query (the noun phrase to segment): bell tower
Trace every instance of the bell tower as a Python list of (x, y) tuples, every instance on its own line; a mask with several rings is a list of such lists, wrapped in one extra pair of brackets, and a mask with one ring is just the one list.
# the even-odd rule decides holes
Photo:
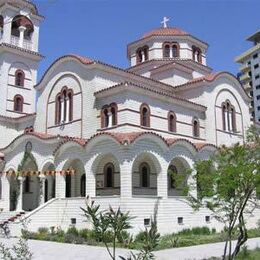
[(19, 117), (34, 113), (35, 111), (36, 92), (33, 88), (37, 81), (37, 71), (39, 63), (43, 57), (38, 51), (39, 33), (39, 26), (43, 18), (38, 12), (37, 8), (33, 2), (24, 0), (0, 0), (0, 93), (0, 115), (10, 117)]

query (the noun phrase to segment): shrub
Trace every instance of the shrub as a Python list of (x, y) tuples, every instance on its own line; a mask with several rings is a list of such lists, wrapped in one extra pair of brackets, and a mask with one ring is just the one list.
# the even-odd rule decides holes
[(91, 230), (86, 229), (82, 229), (78, 231), (78, 235), (84, 239), (85, 240), (87, 240), (91, 238), (92, 234), (91, 235)]
[(69, 227), (66, 233), (67, 234), (71, 234), (75, 236), (78, 236), (79, 234), (79, 233), (76, 227), (72, 226), (73, 227)]
[(42, 227), (38, 228), (38, 233), (42, 233), (46, 234), (49, 233), (49, 229), (45, 227)]
[(145, 241), (146, 236), (146, 232), (144, 231), (140, 231), (135, 237), (134, 243), (135, 241), (135, 243), (138, 242), (136, 243), (141, 243)]

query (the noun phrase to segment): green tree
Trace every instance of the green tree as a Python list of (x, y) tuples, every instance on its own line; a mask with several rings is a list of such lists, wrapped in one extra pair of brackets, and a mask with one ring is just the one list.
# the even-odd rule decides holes
[[(129, 216), (129, 212), (125, 213), (121, 212), (120, 206), (116, 211), (110, 206), (108, 210), (100, 211), (100, 205), (95, 205), (94, 201), (87, 203), (86, 208), (87, 209), (81, 208), (85, 215), (88, 221), (92, 223), (96, 236), (99, 241), (104, 243), (108, 252), (110, 257), (114, 260), (116, 259), (116, 244), (117, 240), (123, 238), (123, 232), (131, 228), (130, 221), (134, 218)], [(108, 242), (108, 238), (112, 238), (112, 252), (109, 247)]]
[[(199, 161), (195, 163), (195, 169), (197, 173), (195, 177), (197, 182), (197, 198), (189, 194), (189, 201), (194, 209), (197, 210), (202, 207), (205, 207), (211, 211), (213, 216), (219, 221), (224, 224), (226, 235), (226, 240), (224, 250), (223, 258), (234, 259), (239, 252), (242, 246), (247, 240), (248, 236), (247, 234), (246, 219), (254, 210), (259, 204), (258, 194), (260, 193), (260, 146), (259, 129), (251, 128), (248, 132), (247, 142), (243, 144), (236, 144), (230, 147), (221, 147), (215, 155), (209, 161)], [(234, 236), (237, 240), (235, 248), (232, 253), (231, 241)], [(194, 187), (190, 187), (192, 190)]]

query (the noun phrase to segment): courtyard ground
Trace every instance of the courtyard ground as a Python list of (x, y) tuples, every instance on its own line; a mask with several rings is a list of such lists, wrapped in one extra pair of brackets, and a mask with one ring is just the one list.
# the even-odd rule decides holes
[[(62, 243), (44, 241), (34, 240), (29, 240), (29, 244), (30, 248), (33, 253), (33, 260), (100, 260), (109, 260), (105, 247), (99, 247), (83, 245), (66, 244)], [(223, 241), (219, 243), (201, 245), (188, 247), (168, 249), (155, 252), (156, 259), (161, 260), (174, 260), (203, 259), (208, 258), (212, 256), (219, 257), (222, 255), (224, 245)], [(249, 239), (247, 243), (248, 249), (254, 249), (260, 246), (260, 238), (253, 238)], [(10, 246), (18, 240), (16, 239), (2, 239), (1, 237), (0, 242)], [(130, 250), (124, 249), (118, 249), (118, 255), (126, 256)]]

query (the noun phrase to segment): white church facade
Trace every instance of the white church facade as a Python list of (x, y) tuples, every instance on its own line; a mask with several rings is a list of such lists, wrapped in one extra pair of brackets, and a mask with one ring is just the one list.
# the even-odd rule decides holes
[[(53, 62), (41, 79), (37, 82), (37, 67), (43, 57), (38, 51), (39, 28), (42, 17), (33, 3), (22, 0), (0, 0), (0, 27), (1, 31), (0, 48), (0, 83), (1, 88), (0, 103), (0, 158), (1, 188), (0, 207), (3, 211), (1, 220), (16, 223), (21, 215), (30, 221), (29, 228), (35, 230), (43, 226), (67, 228), (72, 224), (81, 229), (87, 225), (79, 207), (84, 207), (87, 195), (104, 209), (109, 206), (118, 207), (136, 217), (133, 221), (134, 233), (147, 225), (156, 208), (158, 212), (158, 228), (161, 233), (168, 233), (184, 228), (196, 226), (205, 226), (221, 228), (205, 209), (194, 213), (187, 203), (181, 189), (177, 187), (169, 172), (181, 174), (192, 168), (195, 161), (209, 158), (221, 144), (229, 145), (245, 140), (246, 131), (250, 124), (249, 104), (250, 99), (236, 78), (228, 72), (214, 72), (207, 64), (207, 54), (208, 44), (180, 29), (164, 27), (153, 30), (127, 46), (127, 54), (130, 64), (130, 68), (124, 69), (88, 58), (77, 55), (66, 55)], [(183, 185), (190, 185), (193, 180), (190, 176)], [(251, 216), (250, 223), (254, 224), (257, 216)]]

